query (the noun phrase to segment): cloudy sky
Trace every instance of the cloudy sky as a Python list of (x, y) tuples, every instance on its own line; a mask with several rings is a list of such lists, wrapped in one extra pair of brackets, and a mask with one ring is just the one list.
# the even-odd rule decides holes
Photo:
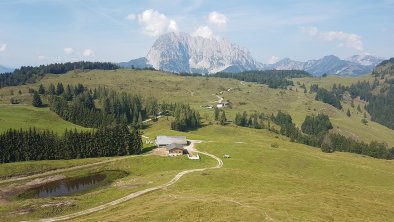
[(110, 1), (90, 0), (0, 0), (0, 65), (14, 67), (80, 60), (119, 62), (145, 56), (157, 36), (167, 32), (184, 32), (209, 38), (223, 38), (249, 49), (255, 58), (264, 63), (271, 63), (286, 57), (301, 61), (318, 58), (332, 54), (345, 58), (355, 54), (370, 54), (387, 58), (394, 57), (394, 0), (339, 0), (325, 1), (313, 0), (305, 1), (275, 0), (271, 1), (247, 0), (238, 1), (234, 0), (213, 1), (203, 0), (114, 0)]

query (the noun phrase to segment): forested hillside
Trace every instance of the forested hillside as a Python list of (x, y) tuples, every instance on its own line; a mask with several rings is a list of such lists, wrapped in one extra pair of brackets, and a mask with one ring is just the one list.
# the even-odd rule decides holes
[(43, 65), (35, 67), (29, 66), (23, 66), (19, 69), (15, 69), (12, 73), (7, 73), (0, 75), (0, 88), (7, 86), (14, 86), (29, 83), (33, 83), (40, 79), (44, 76), (49, 73), (56, 74), (63, 74), (71, 70), (80, 71), (97, 69), (106, 70), (113, 70), (118, 68), (118, 66), (112, 63), (92, 62), (86, 62), (82, 61), (80, 62), (76, 62), (58, 63), (47, 65)]

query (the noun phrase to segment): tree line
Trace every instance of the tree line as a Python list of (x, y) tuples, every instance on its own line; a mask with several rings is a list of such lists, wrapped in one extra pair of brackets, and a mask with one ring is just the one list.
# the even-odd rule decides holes
[[(81, 84), (77, 84), (76, 86), (68, 85), (65, 87), (61, 82), (56, 85), (50, 84), (47, 90), (43, 85), (39, 85), (38, 93), (33, 93), (33, 105), (36, 105), (39, 100), (36, 94), (46, 95), (48, 98), (50, 109), (56, 113), (62, 118), (73, 123), (86, 127), (91, 127), (95, 128), (108, 125), (112, 123), (125, 124), (140, 125), (147, 114), (142, 102), (142, 97), (135, 95), (130, 95), (124, 92), (119, 93), (101, 86), (92, 90)], [(96, 103), (101, 105), (101, 107), (97, 107)]]
[[(311, 86), (311, 93), (317, 88), (317, 93), (315, 99), (330, 104), (339, 109), (343, 108), (342, 107), (340, 102), (343, 98), (344, 93), (348, 92), (353, 100), (357, 97), (367, 102), (365, 108), (371, 116), (371, 120), (379, 123), (392, 129), (394, 129), (394, 82), (386, 81), (382, 84), (375, 78), (373, 82), (371, 83), (367, 81), (360, 81), (349, 86), (338, 85), (334, 84), (331, 91), (326, 90), (314, 85)], [(350, 113), (348, 109), (347, 114), (350, 117)]]
[(287, 88), (290, 84), (290, 86), (294, 85), (293, 81), (288, 79), (292, 78), (311, 77), (311, 74), (301, 70), (266, 70), (262, 71), (246, 71), (238, 73), (217, 73), (209, 77), (230, 78), (248, 82), (255, 82), (261, 84), (265, 84), (272, 88)]
[[(237, 113), (234, 122), (237, 125), (245, 127), (257, 128), (259, 129), (264, 128), (276, 133), (289, 137), (291, 141), (308, 145), (320, 148), (324, 152), (334, 152), (336, 151), (356, 153), (382, 159), (394, 159), (394, 147), (389, 149), (387, 144), (374, 141), (368, 144), (334, 133), (329, 132), (333, 127), (327, 115), (323, 114), (319, 114), (316, 116), (312, 115), (312, 116), (307, 115), (301, 126), (301, 129), (297, 128), (295, 124), (292, 121), (292, 117), (288, 114), (280, 111), (275, 115), (268, 116), (262, 113), (256, 113), (249, 115), (245, 112), (243, 114)], [(269, 123), (271, 121), (280, 127), (279, 131)], [(264, 124), (264, 122), (268, 122), (268, 124)]]
[(114, 70), (119, 68), (118, 65), (112, 63), (106, 62), (91, 62), (79, 61), (81, 62), (76, 62), (58, 63), (46, 65), (41, 65), (36, 67), (28, 66), (23, 66), (19, 69), (15, 69), (13, 72), (0, 75), (0, 88), (8, 86), (15, 86), (29, 83), (33, 83), (39, 80), (44, 76), (49, 73), (56, 74), (63, 74), (73, 70), (77, 71), (78, 70), (84, 71), (85, 70), (101, 69), (102, 70)]
[(51, 131), (39, 131), (33, 128), (26, 130), (18, 130), (12, 129), (0, 134), (0, 162), (4, 163), (35, 160), (53, 160), (83, 158), (119, 156), (133, 154), (140, 154), (143, 146), (141, 138), (141, 132), (135, 127), (131, 133), (126, 125), (109, 125), (111, 126), (101, 127), (93, 131), (65, 131), (64, 136), (59, 136)]

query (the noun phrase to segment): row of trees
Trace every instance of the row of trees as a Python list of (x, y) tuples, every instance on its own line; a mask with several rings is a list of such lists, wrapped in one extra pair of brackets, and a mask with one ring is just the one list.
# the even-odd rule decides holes
[(266, 70), (264, 71), (248, 71), (237, 73), (218, 73), (211, 75), (212, 77), (231, 78), (236, 79), (242, 81), (250, 82), (254, 82), (267, 85), (271, 88), (286, 88), (290, 85), (294, 85), (292, 81), (288, 79), (293, 78), (310, 77), (311, 75), (305, 71), (299, 70)]
[(140, 154), (143, 146), (141, 138), (141, 133), (136, 127), (130, 132), (126, 125), (111, 125), (106, 127), (102, 127), (94, 131), (66, 131), (61, 138), (52, 132), (48, 131), (37, 131), (36, 129), (22, 130), (11, 129), (1, 134), (0, 135), (0, 162), (3, 163), (34, 160), (49, 160), (70, 159), (81, 158), (118, 156), (132, 154)]
[(36, 82), (44, 76), (49, 73), (58, 74), (63, 74), (72, 70), (79, 71), (98, 69), (105, 70), (112, 70), (120, 68), (116, 64), (105, 62), (91, 62), (79, 61), (81, 62), (76, 62), (58, 63), (46, 65), (42, 65), (35, 67), (27, 66), (23, 66), (20, 68), (15, 70), (11, 73), (8, 73), (0, 75), (0, 88), (8, 86), (13, 86)]
[(214, 120), (219, 122), (221, 126), (222, 125), (226, 125), (227, 121), (226, 115), (224, 110), (220, 110), (219, 108), (215, 107), (214, 110)]
[(268, 120), (268, 124), (264, 124), (264, 121), (266, 121), (270, 118), (263, 113), (254, 113), (250, 115), (246, 112), (241, 113), (236, 113), (234, 123), (239, 126), (254, 128), (259, 129), (267, 128), (270, 129), (270, 123)]
[(189, 105), (181, 104), (175, 104), (170, 106), (169, 105), (170, 110), (175, 118), (175, 119), (171, 124), (171, 129), (179, 131), (186, 131), (190, 130), (195, 129), (201, 126), (201, 118), (199, 112), (195, 111), (196, 110), (191, 109)]
[(348, 152), (360, 154), (382, 159), (394, 159), (394, 147), (389, 149), (386, 143), (381, 143), (374, 141), (368, 144), (366, 143), (357, 141), (351, 138), (346, 137), (336, 133), (332, 133), (327, 135), (323, 142), (320, 149), (324, 152), (336, 152), (334, 151)]

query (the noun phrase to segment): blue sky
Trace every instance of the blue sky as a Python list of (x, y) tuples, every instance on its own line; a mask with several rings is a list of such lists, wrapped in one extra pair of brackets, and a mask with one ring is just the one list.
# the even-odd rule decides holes
[(0, 64), (13, 67), (82, 60), (119, 62), (145, 56), (158, 35), (171, 31), (180, 31), (209, 38), (223, 38), (249, 49), (255, 58), (264, 63), (273, 62), (286, 57), (301, 61), (319, 58), (326, 55), (333, 54), (343, 58), (356, 54), (370, 54), (387, 58), (394, 56), (394, 0), (389, 0), (303, 1), (277, 0), (273, 1), (231, 0), (222, 1), (204, 0), (149, 0), (145, 1), (131, 0), (108, 1), (100, 0), (0, 0)]

